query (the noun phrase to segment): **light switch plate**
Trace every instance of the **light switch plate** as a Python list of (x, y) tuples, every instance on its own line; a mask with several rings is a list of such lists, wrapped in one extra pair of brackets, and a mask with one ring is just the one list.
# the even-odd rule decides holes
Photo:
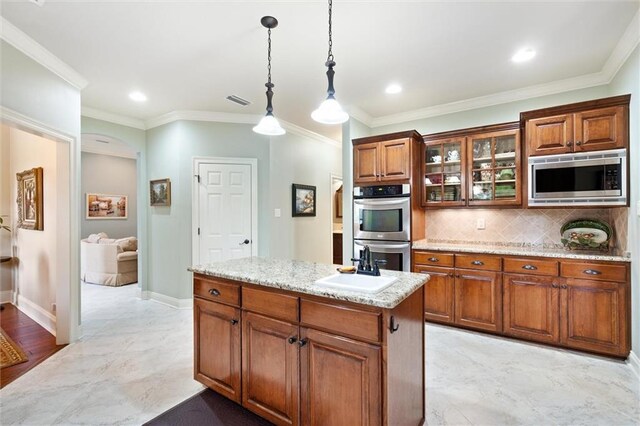
[(281, 209), (276, 208), (275, 210), (274, 208), (274, 216), (277, 217), (281, 217)]
[(479, 218), (478, 220), (477, 218), (477, 222), (476, 226), (478, 230), (484, 230), (486, 227), (485, 219), (483, 218)]

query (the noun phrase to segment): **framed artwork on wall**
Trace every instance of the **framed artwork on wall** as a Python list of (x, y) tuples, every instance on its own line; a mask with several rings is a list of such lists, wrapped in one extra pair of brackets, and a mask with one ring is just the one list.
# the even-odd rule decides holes
[(16, 174), (18, 188), (17, 189), (18, 218), (17, 227), (32, 230), (44, 230), (44, 209), (43, 186), (43, 167), (36, 167)]
[(171, 206), (171, 183), (169, 178), (162, 179), (154, 180), (150, 181), (150, 206)]
[(87, 193), (86, 196), (86, 219), (127, 219), (128, 215), (128, 201), (126, 195), (107, 195), (103, 194)]
[(316, 216), (316, 187), (314, 186), (296, 184), (292, 184), (292, 217)]

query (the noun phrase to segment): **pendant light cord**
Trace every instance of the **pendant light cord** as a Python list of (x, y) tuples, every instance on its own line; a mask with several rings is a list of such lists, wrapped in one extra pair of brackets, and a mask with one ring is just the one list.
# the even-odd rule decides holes
[(331, 62), (334, 61), (334, 57), (332, 51), (332, 0), (329, 0), (328, 3), (329, 7), (328, 8), (328, 20), (329, 30), (328, 53), (327, 62)]
[(269, 28), (268, 31), (268, 84), (271, 84), (271, 28)]

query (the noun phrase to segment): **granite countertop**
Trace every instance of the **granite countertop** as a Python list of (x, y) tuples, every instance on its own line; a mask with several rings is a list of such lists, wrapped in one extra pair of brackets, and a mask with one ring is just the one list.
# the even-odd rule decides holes
[(631, 262), (630, 254), (613, 250), (609, 252), (587, 251), (570, 251), (563, 248), (549, 248), (536, 245), (528, 246), (478, 244), (468, 243), (446, 243), (429, 241), (425, 239), (413, 242), (412, 248), (418, 250), (476, 253), (504, 255), (516, 255), (544, 257), (587, 260), (622, 262)]
[(378, 307), (390, 309), (395, 307), (430, 279), (426, 274), (381, 270), (381, 276), (395, 276), (399, 279), (389, 287), (378, 293), (373, 294), (326, 288), (315, 285), (314, 281), (337, 273), (335, 265), (315, 263), (295, 260), (255, 257), (250, 257), (203, 265), (192, 266), (189, 270), (197, 273), (285, 290)]

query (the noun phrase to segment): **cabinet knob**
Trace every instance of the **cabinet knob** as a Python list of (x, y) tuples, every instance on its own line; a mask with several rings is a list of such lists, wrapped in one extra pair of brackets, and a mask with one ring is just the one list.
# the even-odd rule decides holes
[(566, 141), (566, 146), (569, 147), (571, 147), (573, 144), (573, 142), (569, 141), (567, 143)]
[(235, 319), (231, 319), (230, 321), (232, 325), (236, 325), (239, 321)]
[(435, 257), (432, 257), (428, 259), (431, 262), (438, 262), (439, 260), (439, 259)]
[(458, 274), (455, 275), (456, 278), (460, 278), (460, 275)]
[(576, 144), (578, 146), (582, 145), (582, 142), (580, 141), (576, 141), (575, 145)]
[(451, 271), (448, 275), (450, 276), (448, 277), (454, 277), (454, 273), (452, 272)]
[(307, 339), (300, 339), (298, 342), (299, 346), (302, 347), (306, 345), (307, 343)]
[(525, 264), (527, 265), (522, 266), (522, 269), (529, 270), (535, 270), (539, 269), (535, 266), (530, 264)]
[(479, 266), (484, 265), (484, 262), (477, 260), (471, 262), (472, 265), (476, 265)]
[(557, 288), (559, 287), (558, 284), (554, 283), (552, 283), (551, 287), (553, 288)]
[(219, 294), (221, 294), (219, 290), (213, 288), (209, 290), (209, 294), (216, 297), (221, 295)]
[(293, 336), (288, 338), (288, 342), (289, 344), (293, 344), (297, 341), (297, 337)]
[(592, 275), (600, 275), (603, 273), (599, 271), (591, 269), (588, 269), (583, 271), (585, 274)]

